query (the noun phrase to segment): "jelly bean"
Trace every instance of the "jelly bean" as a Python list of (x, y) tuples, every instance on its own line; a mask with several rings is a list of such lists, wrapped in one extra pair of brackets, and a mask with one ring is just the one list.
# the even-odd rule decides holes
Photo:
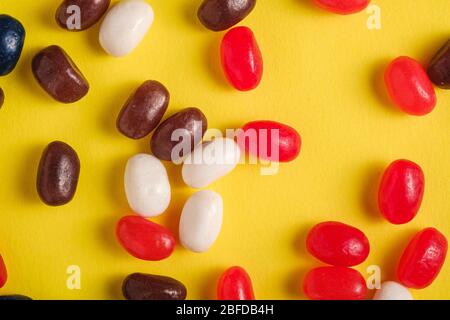
[(25, 30), (23, 26), (19, 21), (12, 17), (7, 15), (1, 14), (0, 17), (0, 76), (6, 75), (13, 71), (21, 55), (24, 43), (25, 37)]
[(415, 235), (406, 248), (402, 255), (397, 268), (397, 276), (401, 283), (407, 287), (417, 289), (421, 289), (430, 285), (438, 275), (444, 263), (448, 248), (448, 244), (444, 235), (434, 228), (426, 228)]
[(162, 226), (138, 216), (125, 216), (119, 220), (116, 230), (116, 234), (118, 239), (121, 244), (129, 253), (135, 257), (143, 260), (156, 261), (162, 260), (169, 257), (175, 249), (175, 239), (170, 230), (169, 230)]
[(253, 289), (250, 277), (244, 269), (238, 266), (234, 266), (226, 270), (221, 276), (218, 283), (217, 294), (218, 300), (255, 300)]
[(139, 44), (143, 39), (153, 23), (154, 17), (153, 9), (149, 4), (142, 0), (122, 0), (107, 13), (101, 25), (99, 36), (100, 44), (107, 53), (113, 56), (119, 57), (124, 56), (132, 52)]
[(78, 31), (85, 30), (97, 23), (107, 10), (110, 4), (111, 0), (64, 0), (57, 10), (55, 17), (57, 23), (63, 28), (70, 31)]
[(171, 190), (166, 170), (162, 162), (153, 156), (145, 154), (137, 154), (128, 160), (125, 171), (124, 182), (125, 180), (125, 192), (130, 206), (134, 212), (144, 217), (154, 217), (159, 215), (165, 211), (169, 205), (171, 197)]
[(237, 89), (241, 91), (246, 91), (251, 90), (257, 87), (261, 80), (263, 72), (263, 62), (261, 53), (253, 33), (248, 27), (237, 27), (228, 31), (223, 38), (221, 45), (221, 59), (224, 72), (229, 82)]
[(408, 289), (402, 285), (396, 282), (392, 281), (388, 281), (381, 284), (381, 288), (377, 290), (372, 300), (413, 300), (412, 296)]
[(293, 160), (299, 155), (301, 147), (301, 138), (297, 131), (288, 125), (272, 121), (253, 121), (244, 125), (238, 136), (238, 142), (242, 149), (249, 153), (262, 159), (278, 162), (288, 162)]
[(230, 173), (237, 165), (240, 159), (240, 150), (238, 145), (231, 139), (218, 137), (211, 141), (198, 145), (190, 155), (184, 161), (182, 169), (182, 176), (185, 183), (189, 186), (195, 188), (202, 188), (207, 186), (216, 180)]
[(5, 99), (4, 92), (2, 89), (2, 88), (0, 88), (0, 110), (4, 103), (4, 97)]
[(223, 201), (220, 195), (212, 191), (206, 190), (202, 190), (192, 195), (187, 201), (182, 211), (179, 227), (179, 235), (182, 245), (186, 248), (194, 252), (205, 252), (211, 247), (218, 237), (222, 225), (223, 213)]
[(138, 273), (134, 273), (128, 276), (127, 276), (123, 283), (122, 290), (124, 297), (129, 300), (185, 300), (187, 293), (186, 287), (179, 281), (169, 277), (163, 276)]
[(394, 224), (403, 224), (409, 222), (416, 216), (421, 204), (424, 192), (425, 183), (423, 171), (420, 166), (409, 160), (397, 160), (390, 164), (384, 173), (379, 187), (378, 202), (379, 208), (384, 217), (390, 222)]
[(7, 280), (7, 271), (6, 266), (1, 255), (0, 256), (0, 288), (2, 288), (5, 284)]
[(38, 82), (45, 91), (56, 100), (63, 103), (72, 103), (77, 101), (84, 97), (89, 92), (89, 85), (87, 81), (75, 64), (62, 48), (54, 45), (46, 48), (39, 52), (32, 60), (32, 70), (35, 77)]
[(0, 300), (32, 300), (31, 298), (23, 295), (13, 294), (15, 295), (6, 295), (0, 296)]
[(159, 82), (150, 80), (143, 83), (129, 98), (123, 107), (117, 119), (117, 127), (120, 132), (126, 136), (133, 139), (139, 139), (146, 136), (157, 127), (168, 107), (170, 95), (167, 89)]
[[(154, 155), (161, 160), (173, 161), (176, 162), (189, 154), (194, 149), (196, 145), (200, 143), (207, 128), (207, 120), (204, 114), (197, 108), (186, 108), (171, 116), (161, 123), (155, 131), (151, 139), (151, 150)], [(177, 146), (183, 147), (179, 151)]]
[(252, 11), (256, 4), (256, 0), (204, 0), (199, 8), (197, 15), (202, 24), (207, 28), (214, 31), (223, 31), (233, 26), (243, 20)]
[(400, 109), (409, 114), (418, 116), (430, 113), (434, 108), (436, 104), (436, 95), (431, 82), (422, 66), (416, 61), (408, 57), (397, 57), (387, 68), (384, 75), (386, 87), (392, 100)]
[(319, 267), (311, 270), (306, 276), (303, 283), (303, 289), (305, 293), (310, 299), (317, 300), (361, 300), (365, 298), (367, 293), (367, 287), (364, 279), (360, 273), (354, 269), (343, 267), (327, 266), (329, 267)]
[(441, 88), (446, 89), (450, 89), (450, 39), (438, 52), (433, 58), (428, 66), (427, 73), (430, 79), (433, 83)]
[(45, 204), (52, 206), (57, 206), (66, 204), (72, 200), (76, 191), (80, 170), (80, 163), (77, 152), (64, 142), (56, 141), (49, 144), (44, 151), (41, 158), (38, 171), (37, 180), (37, 190), (40, 197)]
[(317, 5), (329, 11), (339, 14), (345, 15), (359, 12), (365, 9), (369, 4), (371, 0), (313, 0)]
[(369, 254), (370, 248), (369, 241), (363, 232), (356, 228), (339, 222), (334, 222), (330, 221), (317, 224), (310, 231), (307, 237), (306, 243), (308, 251), (315, 257), (325, 263), (337, 266), (355, 266), (365, 261)]

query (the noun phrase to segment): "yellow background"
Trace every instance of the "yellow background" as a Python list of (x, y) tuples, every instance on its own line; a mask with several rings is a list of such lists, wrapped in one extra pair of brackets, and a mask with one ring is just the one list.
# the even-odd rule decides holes
[[(256, 90), (244, 93), (233, 90), (224, 80), (218, 59), (218, 47), (223, 33), (214, 33), (202, 27), (195, 16), (200, 0), (149, 0), (155, 12), (155, 22), (141, 45), (126, 58), (116, 58), (105, 55), (98, 43), (98, 24), (85, 32), (70, 33), (59, 28), (53, 19), (59, 0), (1, 0), (0, 10), (17, 18), (24, 24), (27, 34), (23, 53), (15, 72), (0, 79), (7, 101), (0, 111), (0, 251), (8, 267), (9, 279), (0, 294), (21, 293), (37, 299), (119, 299), (122, 279), (129, 273), (140, 272), (169, 275), (185, 283), (190, 300), (215, 298), (216, 280), (224, 269), (233, 265), (244, 266), (252, 277), (257, 298), (296, 299), (305, 297), (299, 290), (305, 271), (321, 264), (309, 256), (304, 249), (305, 234), (313, 224), (326, 220), (338, 220), (362, 228), (371, 242), (371, 256), (358, 268), (367, 277), (366, 268), (373, 264), (380, 265), (383, 280), (393, 279), (397, 260), (409, 239), (421, 228), (434, 226), (450, 237), (450, 181), (450, 93), (437, 89), (438, 105), (432, 113), (424, 117), (413, 117), (400, 113), (386, 98), (381, 78), (384, 66), (398, 55), (409, 55), (425, 63), (448, 38), (450, 29), (449, 0), (373, 0), (381, 9), (382, 30), (370, 30), (365, 26), (369, 15), (365, 12), (349, 16), (337, 16), (316, 8), (307, 0), (260, 0), (251, 15), (240, 24), (253, 28), (264, 57), (264, 78)], [(149, 138), (137, 142), (120, 135), (115, 128), (115, 119), (124, 101), (137, 86), (147, 79), (156, 79), (165, 84), (172, 94), (168, 115), (188, 106), (198, 106), (207, 115), (210, 127), (222, 129), (238, 127), (249, 120), (262, 119), (278, 120), (294, 126), (302, 135), (303, 147), (298, 160), (282, 166), (276, 176), (261, 176), (256, 165), (239, 166), (233, 173), (210, 186), (225, 198), (224, 224), (219, 239), (206, 254), (194, 254), (179, 246), (169, 259), (159, 262), (144, 262), (131, 257), (118, 244), (114, 235), (116, 220), (130, 212), (123, 190), (123, 171), (127, 158), (139, 152), (149, 152)], [(385, 167), (396, 158), (412, 159), (423, 167), (426, 177), (425, 197), (419, 214), (410, 224), (392, 226), (380, 217), (375, 202), (378, 180)], [(82, 170), (75, 199), (65, 207), (46, 207), (39, 199), (35, 190), (36, 170), (42, 150), (52, 140), (62, 140), (73, 146), (81, 158)], [(87, 97), (72, 105), (59, 104), (46, 95), (33, 78), (30, 67), (32, 56), (46, 45), (58, 44), (66, 50), (90, 82), (91, 89)], [(167, 165), (173, 190), (172, 206), (158, 220), (176, 233), (181, 209), (188, 196), (194, 192), (182, 184), (179, 167)], [(438, 278), (429, 288), (413, 292), (416, 299), (450, 299), (450, 264), (448, 260)], [(81, 290), (69, 290), (66, 286), (68, 265), (81, 266)]]

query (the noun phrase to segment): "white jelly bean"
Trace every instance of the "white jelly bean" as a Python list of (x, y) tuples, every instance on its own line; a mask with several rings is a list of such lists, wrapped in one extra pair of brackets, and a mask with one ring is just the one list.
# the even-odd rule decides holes
[(179, 235), (181, 243), (185, 248), (195, 252), (204, 252), (208, 250), (216, 240), (220, 232), (223, 216), (223, 201), (221, 196), (215, 192), (207, 190), (202, 190), (192, 195), (187, 201), (183, 209), (180, 220), (179, 229)]
[(145, 154), (138, 154), (129, 159), (126, 166), (124, 179), (125, 183), (125, 192), (130, 206), (134, 212), (144, 217), (152, 217), (157, 216), (164, 212), (169, 205), (171, 196), (171, 190), (166, 169), (160, 160), (153, 156)]
[(206, 142), (197, 146), (194, 150), (185, 160), (182, 169), (182, 176), (185, 183), (189, 186), (195, 188), (202, 188), (207, 186), (213, 182), (229, 173), (235, 168), (239, 161), (240, 157), (240, 149), (234, 140), (227, 138), (216, 138), (210, 142)]
[(392, 281), (388, 281), (381, 284), (381, 289), (377, 290), (372, 300), (414, 300), (410, 292), (407, 288), (400, 284), (396, 282)]
[(151, 6), (143, 0), (123, 0), (113, 7), (106, 15), (100, 27), (99, 41), (104, 50), (111, 55), (119, 57), (126, 55), (135, 49), (142, 40), (154, 21), (154, 14)]

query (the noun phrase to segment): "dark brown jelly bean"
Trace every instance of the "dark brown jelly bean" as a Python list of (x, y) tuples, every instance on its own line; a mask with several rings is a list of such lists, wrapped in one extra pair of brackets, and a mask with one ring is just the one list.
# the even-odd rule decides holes
[(122, 286), (122, 290), (124, 297), (128, 300), (185, 300), (187, 293), (186, 287), (179, 281), (169, 277), (163, 276), (138, 273), (133, 273), (125, 279)]
[(438, 52), (431, 61), (429, 66), (427, 70), (428, 75), (431, 81), (436, 85), (444, 89), (450, 89), (450, 39)]
[(49, 144), (43, 153), (40, 161), (37, 178), (37, 190), (40, 197), (44, 203), (53, 206), (63, 205), (71, 201), (74, 196), (77, 186), (80, 169), (80, 161), (75, 151), (68, 144), (58, 141), (56, 141)]
[[(180, 154), (176, 155), (176, 159), (172, 159), (172, 150), (175, 146), (183, 141), (190, 139), (190, 148), (189, 152), (193, 150), (196, 145), (201, 142), (201, 140), (207, 128), (207, 120), (204, 114), (198, 108), (186, 108), (168, 118), (160, 124), (154, 133), (151, 140), (151, 147), (153, 155), (162, 160), (177, 160), (185, 156), (182, 149)], [(184, 139), (182, 138), (178, 141), (172, 141), (172, 133), (178, 129), (183, 129)]]
[(63, 103), (72, 103), (78, 101), (88, 93), (89, 89), (89, 84), (78, 68), (64, 50), (58, 46), (54, 45), (46, 48), (39, 52), (32, 60), (32, 70), (36, 79), (43, 89), (56, 100)]
[(143, 83), (129, 98), (123, 107), (118, 117), (116, 125), (119, 131), (126, 136), (133, 139), (139, 139), (145, 137), (157, 127), (168, 107), (170, 95), (167, 89), (159, 82), (150, 80)]
[(242, 20), (252, 11), (256, 4), (256, 0), (204, 0), (199, 9), (197, 15), (202, 24), (207, 28), (214, 31), (223, 31), (233, 26)]
[(4, 95), (4, 90), (3, 92), (2, 88), (0, 88), (0, 109), (3, 105), (5, 96)]
[[(79, 31), (84, 30), (90, 27), (100, 20), (107, 10), (112, 0), (64, 0), (57, 10), (55, 18), (58, 24), (63, 28), (70, 31)], [(76, 14), (80, 13), (79, 20), (80, 21), (76, 21)], [(77, 6), (80, 12), (74, 10), (72, 6)]]

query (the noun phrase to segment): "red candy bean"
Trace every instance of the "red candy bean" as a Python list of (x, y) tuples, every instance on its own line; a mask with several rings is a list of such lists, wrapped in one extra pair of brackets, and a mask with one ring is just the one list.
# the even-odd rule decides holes
[(7, 271), (6, 266), (3, 260), (1, 254), (0, 257), (0, 288), (2, 288), (5, 284), (7, 280)]
[(255, 300), (251, 280), (249, 276), (245, 270), (240, 267), (236, 266), (228, 269), (222, 274), (220, 278), (218, 283), (217, 294), (218, 300)]
[(383, 176), (379, 189), (378, 200), (379, 208), (384, 217), (390, 222), (394, 224), (403, 224), (412, 220), (416, 215), (420, 207), (423, 198), (425, 181), (423, 172), (420, 166), (409, 160), (396, 160), (386, 170)]
[(420, 116), (430, 113), (434, 108), (437, 102), (434, 88), (425, 71), (421, 65), (416, 61), (408, 57), (397, 57), (387, 68), (384, 75), (386, 87), (393, 102), (401, 109), (408, 114)]
[(314, 0), (317, 5), (329, 11), (339, 14), (343, 14), (343, 15), (355, 13), (363, 10), (367, 7), (371, 0)]
[(358, 229), (348, 225), (338, 222), (324, 222), (318, 224), (312, 228), (307, 237), (306, 243), (308, 251), (315, 257), (325, 263), (337, 266), (355, 266), (365, 261), (370, 251), (370, 246), (367, 237)]
[(350, 268), (329, 266), (327, 267), (319, 267), (311, 270), (306, 276), (303, 283), (303, 288), (304, 292), (310, 299), (317, 300), (361, 300), (365, 298), (367, 293), (367, 287), (364, 279), (359, 272)]
[(244, 125), (241, 132), (238, 136), (238, 142), (242, 149), (249, 153), (262, 159), (279, 162), (288, 162), (293, 160), (299, 155), (301, 147), (301, 138), (297, 131), (291, 127), (284, 124), (272, 121), (253, 121)]
[(164, 227), (138, 216), (125, 216), (118, 222), (116, 230), (117, 237), (122, 246), (132, 255), (137, 258), (144, 260), (158, 261), (169, 257), (173, 252), (175, 245), (175, 239), (170, 230), (169, 230)]
[(409, 243), (402, 255), (397, 270), (397, 276), (401, 283), (407, 287), (417, 289), (421, 289), (430, 285), (438, 275), (444, 263), (448, 248), (448, 244), (444, 235), (434, 228), (426, 228), (415, 235), (413, 239)]
[(261, 53), (253, 33), (248, 27), (237, 27), (228, 31), (223, 38), (221, 45), (221, 59), (223, 68), (226, 76), (230, 83), (237, 89), (241, 91), (246, 91), (251, 90), (257, 87), (261, 80), (263, 72), (263, 62)]

